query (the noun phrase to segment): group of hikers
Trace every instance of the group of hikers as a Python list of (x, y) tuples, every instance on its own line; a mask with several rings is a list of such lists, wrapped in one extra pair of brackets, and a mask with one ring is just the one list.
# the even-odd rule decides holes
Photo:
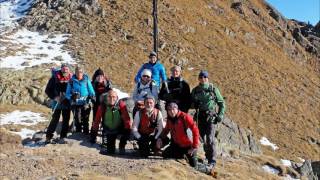
[[(60, 70), (52, 70), (52, 76), (47, 85), (45, 92), (52, 101), (53, 115), (46, 132), (46, 143), (51, 143), (53, 139), (53, 135), (62, 113), (62, 127), (60, 135), (60, 141), (64, 141), (70, 129), (69, 122), (71, 111), (75, 119), (72, 125), (72, 131), (88, 135), (91, 143), (95, 143), (100, 129), (102, 140), (100, 154), (116, 154), (116, 139), (120, 136), (119, 149), (119, 154), (125, 154), (127, 141), (134, 139), (138, 145), (138, 151), (141, 156), (147, 158), (151, 155), (162, 156), (165, 158), (186, 158), (191, 166), (198, 169), (197, 151), (200, 145), (200, 140), (203, 144), (205, 155), (207, 160), (206, 165), (207, 169), (213, 169), (216, 164), (215, 129), (214, 125), (222, 121), (224, 117), (225, 107), (225, 102), (218, 88), (209, 82), (209, 75), (207, 71), (201, 70), (198, 76), (199, 84), (190, 91), (190, 86), (183, 78), (181, 74), (182, 68), (176, 65), (171, 68), (171, 76), (167, 79), (165, 67), (158, 61), (156, 52), (151, 52), (149, 56), (149, 61), (141, 66), (135, 78), (136, 84), (132, 95), (134, 106), (131, 119), (126, 103), (123, 99), (119, 99), (118, 94), (112, 87), (111, 81), (100, 68), (95, 71), (91, 80), (85, 72), (83, 67), (79, 65), (75, 67), (75, 74), (72, 74), (69, 65), (62, 64)], [(89, 118), (91, 107), (93, 110), (93, 119), (91, 128), (89, 132)], [(196, 110), (194, 116), (189, 115), (188, 111), (192, 108)], [(164, 102), (164, 109), (160, 104)]]

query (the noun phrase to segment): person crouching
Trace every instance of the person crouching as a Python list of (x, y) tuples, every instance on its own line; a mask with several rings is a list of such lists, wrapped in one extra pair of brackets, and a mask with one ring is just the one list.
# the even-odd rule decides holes
[(97, 110), (94, 121), (92, 125), (91, 132), (91, 142), (95, 142), (101, 120), (102, 118), (102, 147), (100, 153), (103, 154), (115, 154), (115, 146), (117, 135), (121, 135), (119, 146), (119, 153), (124, 155), (125, 151), (125, 146), (129, 137), (130, 133), (131, 124), (130, 117), (127, 110), (125, 102), (121, 100), (118, 100), (117, 92), (111, 89), (103, 98), (103, 103), (100, 104)]
[[(189, 164), (196, 169), (198, 168), (197, 159), (197, 150), (200, 144), (199, 137), (199, 131), (191, 116), (179, 110), (177, 104), (171, 101), (166, 107), (167, 112), (168, 116), (166, 125), (161, 134), (157, 140), (156, 144), (159, 149), (163, 147), (163, 143), (166, 138), (167, 140), (167, 135), (170, 131), (171, 137), (171, 142), (169, 146), (163, 151), (162, 156), (165, 158), (171, 158), (182, 159), (185, 154), (188, 159)], [(190, 129), (192, 133), (192, 139), (188, 138), (187, 129)]]
[(141, 156), (143, 157), (147, 157), (149, 156), (151, 151), (153, 151), (156, 155), (158, 151), (158, 150), (155, 145), (156, 145), (156, 140), (159, 136), (161, 133), (163, 129), (163, 117), (160, 110), (154, 107), (156, 103), (154, 97), (150, 96), (147, 96), (144, 100), (144, 104), (145, 108), (139, 111), (135, 114), (132, 130), (132, 132), (134, 136), (138, 141), (139, 151)]

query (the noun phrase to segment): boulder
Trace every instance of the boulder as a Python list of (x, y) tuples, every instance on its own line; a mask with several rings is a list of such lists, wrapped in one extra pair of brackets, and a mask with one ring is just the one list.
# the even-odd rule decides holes
[(238, 12), (240, 14), (244, 15), (243, 5), (242, 2), (235, 2), (231, 4), (231, 8)]
[(318, 180), (318, 178), (314, 173), (311, 160), (307, 160), (303, 163), (304, 164), (296, 169), (298, 173), (299, 172), (303, 178), (304, 177), (305, 177), (310, 180)]

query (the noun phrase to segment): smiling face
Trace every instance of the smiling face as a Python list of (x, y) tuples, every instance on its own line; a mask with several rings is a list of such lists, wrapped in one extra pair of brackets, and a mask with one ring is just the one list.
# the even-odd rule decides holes
[(102, 83), (104, 80), (105, 79), (103, 75), (99, 75), (96, 77), (96, 81), (100, 83)]
[(176, 78), (180, 77), (181, 73), (182, 72), (177, 69), (173, 69), (172, 72), (172, 77)]
[(114, 106), (116, 103), (118, 99), (118, 96), (116, 92), (112, 90), (111, 89), (108, 93), (107, 98), (107, 105)]
[(82, 69), (77, 69), (75, 73), (78, 80), (84, 79), (83, 78), (84, 73)]
[(154, 99), (150, 98), (146, 99), (144, 102), (145, 108), (149, 111), (153, 110), (153, 109), (155, 105)]
[(61, 71), (63, 76), (67, 76), (70, 72), (70, 71), (69, 67), (65, 66), (62, 68), (61, 67)]
[(168, 108), (167, 111), (168, 116), (172, 118), (176, 117), (176, 116), (178, 113), (178, 108), (174, 107), (175, 108)]
[(199, 76), (198, 81), (199, 79), (200, 84), (204, 84), (209, 82), (208, 77), (204, 76)]
[(153, 64), (156, 63), (157, 59), (157, 57), (155, 56), (150, 56), (149, 58), (149, 62)]

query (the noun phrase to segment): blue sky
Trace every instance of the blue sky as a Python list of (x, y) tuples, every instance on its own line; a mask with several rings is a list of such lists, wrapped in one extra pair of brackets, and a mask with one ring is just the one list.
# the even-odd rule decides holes
[(291, 19), (295, 19), (300, 21), (309, 22), (314, 25), (315, 25), (319, 22), (320, 18), (320, 0), (265, 0), (268, 2), (285, 16), (286, 18)]

